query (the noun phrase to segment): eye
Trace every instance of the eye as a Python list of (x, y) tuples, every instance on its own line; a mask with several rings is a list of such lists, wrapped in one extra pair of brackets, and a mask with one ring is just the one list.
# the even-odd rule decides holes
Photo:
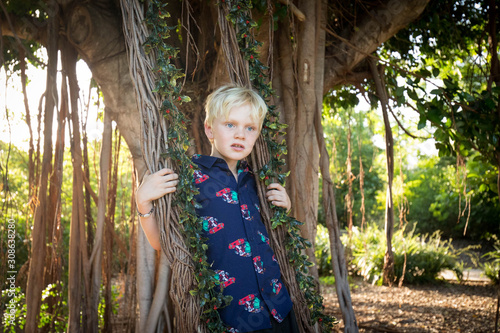
[(257, 129), (255, 127), (251, 126), (247, 127), (247, 130), (250, 131), (254, 131)]
[(225, 126), (229, 128), (233, 128), (234, 126), (234, 124), (232, 123), (226, 123)]

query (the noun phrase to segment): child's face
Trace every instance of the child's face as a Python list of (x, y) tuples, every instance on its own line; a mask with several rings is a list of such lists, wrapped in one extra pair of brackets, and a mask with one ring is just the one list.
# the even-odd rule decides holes
[(214, 118), (212, 126), (205, 125), (205, 132), (212, 145), (212, 156), (223, 158), (227, 163), (230, 168), (235, 168), (237, 162), (248, 156), (251, 152), (260, 133), (258, 121), (254, 120), (251, 116), (251, 108), (249, 104), (245, 104), (237, 107), (233, 107), (230, 111), (227, 119), (221, 118)]

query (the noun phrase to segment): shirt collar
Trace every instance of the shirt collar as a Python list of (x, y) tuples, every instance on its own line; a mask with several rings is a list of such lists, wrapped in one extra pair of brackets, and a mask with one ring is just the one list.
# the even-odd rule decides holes
[[(226, 168), (228, 168), (226, 161), (223, 159), (218, 157), (196, 154), (194, 155), (193, 156), (193, 161), (198, 164), (204, 167), (209, 169), (213, 167), (215, 164), (219, 164), (219, 163)], [(245, 170), (248, 166), (248, 171), (251, 171), (251, 169), (246, 161), (242, 160), (238, 164), (237, 170)]]

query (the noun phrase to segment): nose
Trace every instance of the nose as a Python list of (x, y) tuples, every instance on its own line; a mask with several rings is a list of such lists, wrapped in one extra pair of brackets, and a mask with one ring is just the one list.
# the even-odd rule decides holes
[(235, 132), (235, 138), (237, 138), (244, 139), (245, 137), (245, 129), (241, 127), (237, 127), (236, 131)]

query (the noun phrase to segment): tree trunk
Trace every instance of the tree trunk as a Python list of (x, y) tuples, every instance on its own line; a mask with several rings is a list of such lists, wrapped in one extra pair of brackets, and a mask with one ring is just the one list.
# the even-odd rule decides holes
[(321, 173), (323, 177), (323, 204), (325, 215), (325, 222), (329, 232), (330, 247), (332, 258), (331, 262), (333, 271), (334, 272), (337, 295), (344, 322), (344, 332), (349, 333), (354, 333), (358, 332), (358, 327), (351, 300), (347, 267), (344, 252), (344, 247), (340, 239), (340, 228), (336, 213), (335, 192), (335, 187), (329, 172), (330, 167), (329, 162), (329, 157), (324, 140), (324, 136), (321, 121), (321, 114), (318, 110), (316, 117), (315, 124), (318, 143), (321, 152), (320, 161)]
[[(47, 226), (48, 244), (46, 255), (46, 260), (44, 282), (44, 286), (51, 284), (56, 284), (61, 281), (62, 267), (62, 256), (60, 242), (62, 238), (61, 213), (61, 190), (63, 179), (63, 165), (65, 144), (65, 129), (68, 110), (68, 102), (69, 98), (67, 88), (67, 78), (63, 67), (63, 73), (61, 83), (61, 90), (60, 107), (57, 116), (57, 134), (55, 146), (55, 153), (52, 173), (50, 179), (49, 199), (47, 208), (48, 214)], [(47, 312), (51, 313), (55, 315), (58, 311), (56, 307), (62, 295), (58, 292), (56, 295), (48, 297), (45, 300), (48, 304)], [(48, 332), (54, 329), (54, 322), (51, 322), (42, 329), (43, 332)], [(62, 285), (55, 285), (55, 288), (60, 291)]]
[(31, 122), (31, 114), (28, 102), (26, 85), (27, 85), (26, 69), (26, 65), (25, 52), (23, 47), (19, 48), (20, 59), (21, 81), (24, 105), (26, 114), (25, 115), (25, 120), (28, 127), (29, 135), (29, 148), (28, 153), (29, 157), (28, 166), (28, 181), (29, 185), (28, 192), (28, 198), (30, 202), (33, 198), (34, 193), (37, 193), (33, 190), (36, 188), (35, 181), (35, 170), (34, 151), (34, 147), (33, 134)]
[[(49, 43), (47, 48), (49, 57), (47, 69), (46, 94), (44, 113), (44, 143), (42, 168), (40, 180), (38, 198), (39, 203), (36, 209), (34, 219), (32, 235), (32, 249), (30, 261), (30, 265), (26, 295), (26, 324), (25, 328), (26, 332), (37, 332), (38, 315), (40, 308), (43, 287), (44, 272), (47, 214), (46, 208), (48, 180), (52, 164), (52, 134), (53, 112), (55, 105), (57, 92), (56, 87), (57, 63), (58, 21), (56, 15), (50, 15), (49, 20), (48, 37)], [(57, 6), (54, 0), (51, 0), (48, 5), (52, 13), (57, 13)]]
[[(83, 157), (84, 179), (86, 184), (85, 188), (85, 215), (87, 227), (87, 249), (88, 253), (91, 253), (92, 249), (89, 245), (94, 243), (94, 221), (92, 215), (91, 202), (91, 198), (90, 177), (90, 173), (88, 151), (88, 137), (86, 127), (90, 105), (92, 87), (90, 83), (88, 91), (89, 91), (88, 101), (85, 104), (85, 117), (82, 117), (82, 133), (83, 153)], [(97, 105), (97, 110), (99, 110), (99, 105)], [(89, 186), (86, 185), (89, 183)]]
[(91, 303), (89, 318), (89, 329), (93, 332), (98, 332), (98, 323), (99, 321), (97, 312), (100, 298), (100, 293), (102, 265), (102, 252), (105, 221), (106, 217), (107, 189), (110, 166), (112, 143), (112, 130), (110, 113), (105, 108), (104, 119), (104, 126), (103, 137), (100, 155), (100, 180), (98, 202), (95, 239), (90, 261), (92, 265)]
[(104, 282), (105, 290), (105, 302), (104, 323), (103, 332), (110, 332), (112, 329), (112, 268), (113, 255), (115, 215), (116, 209), (116, 201), (118, 177), (119, 154), (120, 152), (121, 137), (117, 128), (115, 130), (114, 160), (111, 161), (113, 166), (109, 171), (108, 186), (108, 194), (107, 198), (108, 204), (106, 223), (105, 244)]
[(365, 202), (364, 183), (364, 179), (365, 175), (363, 166), (362, 155), (362, 136), (363, 138), (362, 132), (363, 126), (362, 124), (363, 120), (360, 112), (360, 118), (358, 121), (359, 128), (358, 137), (358, 148), (359, 170), (360, 193), (361, 197), (361, 204), (360, 209), (362, 217), (361, 222), (361, 231), (363, 231), (365, 223)]
[(55, 153), (52, 173), (50, 179), (50, 183), (48, 208), (47, 234), (49, 238), (48, 244), (52, 247), (47, 250), (46, 274), (44, 282), (45, 286), (60, 281), (61, 273), (61, 258), (59, 245), (59, 241), (61, 237), (60, 219), (61, 215), (61, 190), (63, 178), (63, 169), (65, 133), (66, 120), (68, 111), (68, 101), (67, 80), (66, 75), (63, 74), (61, 85), (61, 101), (57, 119), (58, 126), (55, 147)]
[(351, 112), (349, 109), (348, 114), (348, 122), (347, 145), (347, 160), (346, 175), (348, 183), (348, 193), (346, 197), (347, 214), (349, 238), (350, 238), (352, 234), (353, 222), (353, 185), (352, 162), (352, 142), (351, 119)]
[(135, 279), (137, 275), (136, 272), (136, 252), (137, 230), (136, 222), (137, 222), (135, 210), (135, 190), (137, 186), (136, 178), (134, 173), (135, 167), (132, 167), (132, 193), (130, 203), (130, 215), (129, 226), (130, 234), (129, 241), (129, 253), (127, 262), (128, 262), (125, 278), (125, 289), (124, 293), (125, 307), (124, 311), (126, 320), (125, 322), (124, 333), (130, 333), (134, 332), (136, 316), (137, 301), (136, 294), (136, 286)]
[(383, 276), (384, 284), (387, 284), (391, 286), (394, 281), (394, 255), (392, 251), (392, 239), (394, 231), (394, 214), (392, 188), (394, 169), (393, 137), (388, 115), (388, 100), (383, 75), (383, 66), (379, 72), (376, 62), (373, 58), (369, 58), (370, 66), (377, 93), (379, 97), (383, 114), (385, 133), (386, 148), (387, 170), (387, 180), (388, 180), (386, 201), (385, 224), (386, 239), (387, 243), (386, 252), (384, 257)]
[[(298, 8), (306, 17), (305, 21), (297, 23), (297, 42), (299, 46), (297, 50), (297, 75), (296, 82), (297, 86), (295, 107), (284, 112), (294, 112), (294, 129), (289, 129), (288, 138), (294, 135), (294, 142), (293, 146), (294, 152), (293, 158), (289, 160), (288, 166), (292, 176), (289, 181), (290, 186), (289, 191), (292, 203), (292, 214), (300, 221), (304, 222), (301, 228), (302, 236), (314, 242), (317, 225), (317, 216), (319, 181), (318, 177), (319, 163), (319, 153), (314, 126), (314, 116), (318, 107), (322, 104), (322, 98), (318, 101), (316, 92), (323, 90), (323, 82), (316, 78), (317, 69), (316, 65), (318, 49), (324, 49), (324, 41), (318, 45), (321, 40), (319, 36), (322, 30), (316, 25), (321, 14), (317, 12), (320, 1), (299, 1)], [(307, 249), (306, 253), (311, 261), (315, 263), (314, 249), (312, 247)], [(311, 270), (312, 275), (318, 278), (317, 268), (315, 264)]]
[(145, 332), (147, 324), (147, 320), (153, 299), (153, 288), (154, 284), (156, 251), (150, 246), (142, 228), (138, 227), (137, 230), (137, 253), (136, 257), (137, 277), (136, 283), (137, 287), (138, 313), (136, 320), (136, 332)]
[[(71, 299), (68, 296), (68, 305), (70, 312), (68, 327), (68, 332), (89, 332), (87, 325), (88, 316), (87, 312), (91, 306), (90, 301), (90, 267), (88, 258), (87, 245), (85, 230), (85, 208), (83, 190), (84, 183), (82, 166), (83, 162), (81, 146), (81, 142), (78, 99), (79, 97), (79, 89), (76, 74), (76, 65), (78, 54), (76, 50), (70, 45), (66, 44), (62, 51), (62, 56), (68, 76), (70, 96), (72, 132), (73, 136), (71, 149), (73, 165), (73, 187), (72, 214), (70, 238), (70, 247), (69, 286)], [(80, 313), (81, 311), (82, 317), (80, 322)], [(80, 303), (83, 299), (84, 306)], [(83, 294), (81, 287), (83, 286)]]

